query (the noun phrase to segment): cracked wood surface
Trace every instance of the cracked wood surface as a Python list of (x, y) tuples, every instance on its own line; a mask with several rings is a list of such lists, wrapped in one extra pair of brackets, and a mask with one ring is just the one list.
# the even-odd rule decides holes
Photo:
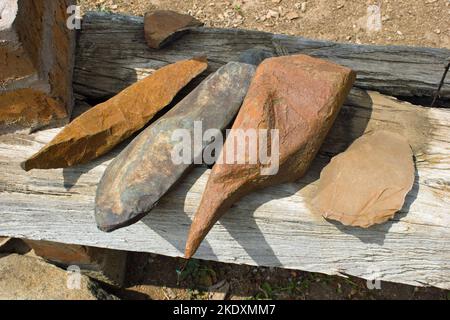
[[(377, 91), (394, 96), (416, 96), (431, 97), (435, 94), (442, 76), (446, 62), (450, 55), (450, 50), (418, 47), (361, 45), (347, 44), (246, 30), (201, 28), (195, 28), (189, 33), (162, 50), (150, 49), (145, 43), (143, 18), (105, 13), (90, 13), (85, 15), (79, 37), (74, 78), (74, 88), (76, 92), (90, 98), (98, 99), (111, 96), (155, 70), (167, 64), (196, 56), (206, 55), (210, 62), (209, 73), (232, 60), (236, 61), (242, 52), (255, 47), (264, 49), (275, 54), (300, 53), (326, 59), (351, 68), (358, 73), (357, 87)], [(450, 77), (446, 78), (440, 97), (450, 100)]]
[[(434, 286), (450, 290), (450, 141), (450, 110), (418, 107), (377, 93), (354, 89), (307, 176), (297, 182), (268, 188), (252, 194), (239, 201), (231, 210), (212, 230), (198, 252), (198, 258), (250, 265), (275, 266), (329, 274), (347, 274), (368, 279), (376, 277), (382, 280), (421, 286)], [(97, 185), (106, 167), (126, 143), (91, 164), (62, 170), (34, 171), (27, 173), (21, 170), (19, 163), (34, 153), (55, 136), (60, 129), (53, 129), (29, 135), (13, 134), (0, 136), (0, 236), (25, 238), (124, 250), (156, 253), (171, 256), (182, 256), (186, 238), (193, 214), (197, 208), (209, 174), (206, 168), (196, 168), (163, 198), (152, 213), (136, 225), (108, 234), (97, 230), (94, 215), (94, 199)], [(315, 192), (320, 171), (332, 156), (342, 151), (363, 133), (375, 129), (395, 130), (409, 139), (415, 153), (417, 170), (414, 188), (408, 195), (404, 208), (392, 221), (366, 230), (348, 227), (327, 221), (311, 212), (310, 201)]]

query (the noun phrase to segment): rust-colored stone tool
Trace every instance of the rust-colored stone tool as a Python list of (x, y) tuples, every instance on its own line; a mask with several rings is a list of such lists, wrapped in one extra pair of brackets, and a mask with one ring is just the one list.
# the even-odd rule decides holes
[(200, 27), (204, 25), (202, 22), (187, 14), (182, 14), (168, 10), (158, 10), (146, 13), (144, 20), (144, 24), (145, 36), (147, 43), (150, 48), (158, 49), (163, 47), (184, 34), (192, 27)]
[[(272, 161), (266, 162), (259, 154), (257, 164), (252, 164), (249, 149), (234, 148), (234, 142), (228, 137), (220, 158), (226, 159), (228, 154), (234, 155), (234, 159), (245, 159), (245, 164), (230, 164), (226, 161), (214, 165), (199, 207), (193, 221), (186, 244), (185, 257), (190, 258), (194, 255), (201, 242), (220, 217), (240, 198), (256, 189), (272, 185), (296, 180), (303, 176), (314, 158), (333, 123), (355, 80), (355, 75), (352, 70), (326, 61), (303, 55), (297, 55), (266, 59), (258, 68), (242, 107), (233, 126), (233, 130), (266, 129), (279, 130), (279, 148), (270, 143), (272, 139), (267, 139)], [(278, 160), (279, 171), (272, 171), (273, 175), (267, 175)], [(259, 149), (264, 139), (258, 137)]]
[(322, 171), (316, 196), (313, 200), (313, 204), (325, 218), (339, 221), (344, 225), (361, 227), (365, 228), (388, 221), (403, 207), (406, 196), (414, 185), (415, 171), (412, 150), (406, 139), (398, 133), (382, 130), (369, 133), (359, 138), (344, 152), (334, 157), (328, 165)]
[(168, 105), (182, 88), (207, 68), (206, 58), (196, 58), (189, 60), (185, 60), (163, 67), (144, 79), (127, 88), (109, 100), (94, 107), (81, 115), (67, 126), (47, 145), (40, 151), (29, 159), (22, 163), (22, 168), (27, 171), (34, 169), (43, 169), (64, 168), (88, 162), (104, 154), (137, 131), (144, 127), (154, 116), (158, 112)]
[[(102, 178), (97, 191), (95, 213), (98, 228), (104, 231), (110, 231), (127, 226), (139, 220), (147, 214), (176, 182), (193, 166), (195, 158), (201, 163), (204, 148), (209, 145), (208, 141), (196, 140), (196, 120), (199, 128), (197, 132), (203, 137), (204, 132), (211, 129), (220, 130), (216, 134), (227, 127), (234, 118), (242, 104), (255, 71), (255, 67), (250, 65), (236, 62), (230, 62), (211, 75), (165, 115), (147, 128), (109, 165)], [(182, 153), (187, 155), (186, 161), (174, 158), (174, 154), (179, 154), (177, 146), (183, 146), (174, 134), (183, 134), (189, 138), (188, 147), (194, 146), (190, 151), (184, 149)]]

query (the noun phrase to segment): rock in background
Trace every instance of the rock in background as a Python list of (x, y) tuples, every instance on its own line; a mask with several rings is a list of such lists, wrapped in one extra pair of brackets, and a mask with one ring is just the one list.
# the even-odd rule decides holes
[(52, 265), (48, 264), (41, 260), (31, 257), (14, 254), (0, 256), (0, 299), (3, 300), (116, 300), (116, 297), (107, 293), (86, 276), (74, 274)]
[[(69, 120), (73, 105), (72, 78), (74, 60), (75, 38), (75, 32), (67, 27), (67, 10), (69, 6), (74, 4), (75, 0), (56, 0), (52, 1), (40, 0), (31, 1), (25, 0), (4, 0), (0, 5), (0, 66), (0, 97), (3, 101), (0, 111), (0, 122), (2, 127), (12, 126), (13, 130), (29, 128), (36, 129), (52, 126), (59, 125)], [(6, 94), (13, 92), (19, 93), (24, 99), (30, 99), (22, 92), (16, 90), (28, 89), (33, 91), (33, 95), (45, 94), (47, 99), (52, 100), (51, 105), (57, 106), (58, 111), (50, 110), (51, 117), (49, 122), (48, 115), (49, 111), (36, 108), (33, 104), (29, 104), (31, 110), (24, 120), (21, 112), (12, 120), (2, 113), (11, 114), (17, 101), (16, 97), (13, 99)], [(65, 117), (60, 117), (62, 112)]]

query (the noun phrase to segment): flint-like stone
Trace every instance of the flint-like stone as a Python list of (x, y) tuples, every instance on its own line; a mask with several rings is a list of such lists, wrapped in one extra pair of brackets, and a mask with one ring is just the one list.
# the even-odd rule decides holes
[(406, 139), (399, 134), (387, 131), (376, 131), (367, 134), (358, 139), (344, 152), (334, 157), (321, 173), (317, 194), (313, 201), (313, 205), (325, 218), (339, 221), (344, 225), (361, 227), (365, 228), (388, 221), (403, 207), (406, 196), (414, 185), (415, 171), (412, 150)]
[(23, 170), (63, 168), (88, 162), (106, 153), (119, 143), (129, 137), (135, 132), (143, 128), (154, 115), (169, 104), (180, 90), (207, 68), (206, 58), (196, 58), (189, 60), (185, 60), (163, 67), (144, 79), (127, 88), (111, 99), (94, 107), (77, 118), (67, 126), (46, 146), (40, 151), (22, 164)]
[[(296, 180), (303, 176), (315, 156), (334, 121), (355, 80), (355, 75), (352, 70), (326, 61), (302, 55), (266, 59), (258, 68), (242, 107), (233, 126), (233, 130), (247, 130), (274, 129), (279, 131), (279, 157), (276, 156), (276, 146), (271, 144), (272, 138), (267, 138), (267, 148), (273, 159), (265, 165), (258, 153), (256, 164), (251, 163), (249, 148), (243, 151), (239, 148), (235, 148), (234, 142), (228, 137), (220, 158), (226, 159), (228, 153), (233, 154), (235, 159), (243, 159), (245, 164), (216, 163), (212, 170), (198, 210), (194, 218), (189, 234), (184, 257), (190, 258), (194, 255), (201, 242), (220, 217), (239, 199), (254, 190), (272, 185)], [(265, 171), (279, 159), (279, 170), (272, 175), (267, 175), (270, 171)], [(264, 143), (258, 136), (257, 141), (260, 149)]]
[(21, 130), (26, 130), (30, 133), (36, 130), (45, 128), (58, 123), (63, 124), (67, 115), (63, 104), (41, 92), (33, 89), (21, 89), (0, 94), (0, 134), (10, 133)]
[(145, 36), (148, 46), (155, 49), (159, 49), (186, 33), (191, 27), (200, 27), (204, 25), (202, 22), (186, 14), (182, 14), (168, 10), (158, 10), (150, 12), (145, 15), (144, 22)]
[[(142, 132), (107, 168), (97, 190), (96, 203), (96, 220), (99, 228), (104, 231), (111, 231), (131, 224), (137, 221), (147, 214), (157, 203), (160, 199), (182, 176), (192, 166), (194, 159), (201, 159), (204, 148), (209, 145), (209, 141), (198, 141), (194, 139), (195, 122), (200, 120), (203, 132), (212, 129), (223, 130), (235, 117), (242, 103), (255, 71), (255, 66), (234, 62), (230, 62), (208, 77), (193, 91), (165, 115)], [(175, 131), (186, 129), (187, 136), (193, 139), (193, 151), (186, 162), (174, 161), (173, 154), (180, 142), (173, 139)]]

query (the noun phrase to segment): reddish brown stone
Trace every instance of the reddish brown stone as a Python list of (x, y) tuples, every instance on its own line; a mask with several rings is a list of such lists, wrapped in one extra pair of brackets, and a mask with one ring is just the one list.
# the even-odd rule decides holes
[(257, 164), (249, 164), (249, 153), (238, 154), (239, 150), (233, 147), (229, 137), (226, 142), (222, 154), (233, 153), (237, 159), (243, 156), (247, 164), (216, 164), (213, 168), (199, 207), (190, 230), (185, 253), (186, 258), (191, 258), (208, 232), (224, 213), (240, 198), (256, 189), (299, 179), (305, 173), (320, 147), (355, 80), (355, 74), (350, 69), (322, 60), (303, 55), (267, 59), (259, 66), (246, 98), (232, 129), (279, 129), (279, 171), (274, 175), (262, 175), (262, 169), (266, 168), (258, 157)]
[(365, 135), (357, 140), (344, 152), (333, 158), (328, 166), (322, 171), (317, 194), (312, 203), (325, 218), (339, 221), (345, 225), (367, 228), (373, 225), (382, 223), (390, 219), (402, 208), (407, 194), (413, 188), (415, 173), (412, 149), (405, 138), (397, 133), (386, 131), (377, 131)]
[(207, 69), (207, 63), (205, 58), (197, 58), (181, 61), (164, 67), (142, 80), (127, 88), (111, 99), (94, 107), (77, 118), (60, 132), (51, 142), (35, 155), (22, 164), (23, 170), (40, 169), (63, 168), (87, 162), (102, 155), (143, 127), (159, 111), (169, 104), (178, 92), (194, 78)]
[(45, 128), (51, 124), (54, 125), (59, 121), (64, 122), (67, 116), (64, 105), (45, 94), (39, 91), (31, 89), (22, 89), (14, 91), (0, 94), (0, 134), (13, 132), (18, 130), (29, 129), (31, 132), (35, 130)]
[(167, 10), (158, 10), (150, 12), (145, 15), (145, 38), (150, 48), (158, 49), (164, 46), (173, 40), (187, 32), (190, 27), (199, 27), (203, 26), (203, 23), (189, 15), (179, 13)]

